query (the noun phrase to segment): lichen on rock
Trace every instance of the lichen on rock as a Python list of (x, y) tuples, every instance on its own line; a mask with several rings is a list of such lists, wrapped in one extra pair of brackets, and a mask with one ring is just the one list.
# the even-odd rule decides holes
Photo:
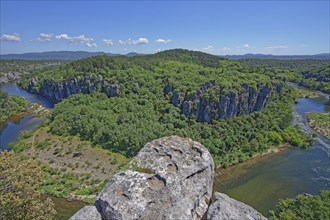
[(87, 206), (77, 212), (70, 220), (83, 220), (87, 219), (104, 220), (131, 220), (135, 219), (148, 220), (188, 220), (207, 219), (214, 220), (231, 219), (235, 220), (248, 219), (266, 219), (256, 211), (256, 210), (223, 194), (215, 193), (215, 202), (209, 207), (211, 202), (214, 172), (214, 163), (211, 155), (205, 147), (199, 143), (187, 138), (183, 138), (176, 136), (171, 136), (158, 139), (150, 142), (146, 144), (131, 162), (131, 166), (128, 171), (119, 173), (114, 175), (96, 199), (94, 206)]
[(266, 218), (256, 210), (253, 208), (243, 203), (231, 198), (225, 194), (216, 192), (214, 195), (214, 201), (210, 207), (209, 208), (207, 216), (207, 220), (242, 220), (265, 220), (268, 218)]

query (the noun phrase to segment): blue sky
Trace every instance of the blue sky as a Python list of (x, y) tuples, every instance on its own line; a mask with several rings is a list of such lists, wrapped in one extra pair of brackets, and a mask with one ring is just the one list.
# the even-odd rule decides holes
[(131, 52), (150, 53), (173, 48), (183, 48), (197, 50), (219, 55), (230, 54), (261, 53), (270, 54), (307, 54), (328, 53), (330, 37), (329, 12), (329, 1), (202, 1), (47, 1), (17, 1), (1, 0), (1, 18), (0, 25), (1, 45), (0, 54), (66, 50), (101, 51), (115, 53), (126, 53)]

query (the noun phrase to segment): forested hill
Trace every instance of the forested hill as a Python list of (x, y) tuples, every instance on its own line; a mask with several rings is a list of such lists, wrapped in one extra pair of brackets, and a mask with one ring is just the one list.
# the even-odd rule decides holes
[[(34, 77), (31, 81), (23, 80), (23, 87), (32, 92), (39, 93), (57, 102), (64, 98), (76, 93), (89, 93), (93, 90), (100, 90), (104, 92), (109, 96), (123, 96), (126, 94), (134, 94), (163, 97), (165, 88), (167, 86), (166, 92), (178, 98), (178, 102), (182, 102), (184, 97), (190, 98), (200, 89), (205, 90), (204, 100), (218, 99), (220, 95), (227, 95), (231, 92), (237, 94), (247, 89), (257, 91), (267, 84), (270, 90), (274, 84), (280, 84), (279, 81), (273, 80), (265, 73), (262, 74), (255, 72), (253, 68), (239, 63), (201, 52), (176, 49), (151, 55), (130, 57), (120, 56), (114, 57), (104, 56), (100, 56), (84, 59), (42, 72), (37, 73), (37, 77)], [(200, 88), (206, 83), (212, 81), (212, 88)]]
[(289, 81), (297, 83), (302, 86), (316, 90), (319, 90), (326, 93), (330, 94), (330, 58), (326, 59), (296, 59), (288, 60), (266, 59), (242, 59), (238, 61), (244, 65), (248, 65), (257, 68), (259, 72), (265, 69), (272, 72), (283, 79), (287, 79)]
[(202, 143), (209, 149), (218, 163), (225, 165), (244, 160), (258, 152), (262, 152), (270, 146), (288, 142), (300, 146), (306, 146), (304, 135), (295, 128), (290, 128), (291, 105), (294, 101), (295, 94), (293, 90), (280, 81), (274, 72), (265, 70), (259, 71), (257, 68), (234, 61), (199, 52), (176, 49), (162, 52), (152, 55), (130, 57), (122, 56), (111, 57), (107, 56), (98, 56), (75, 61), (62, 66), (39, 72), (32, 77), (22, 80), (21, 86), (32, 92), (37, 93), (58, 102), (51, 117), (49, 125), (51, 134), (70, 136), (78, 136), (84, 140), (89, 140), (96, 144), (131, 157), (147, 142), (160, 137), (171, 135), (178, 135), (184, 137), (189, 137)]
[[(75, 51), (51, 51), (49, 52), (39, 52), (19, 54), (4, 54), (0, 55), (0, 59), (6, 60), (10, 59), (27, 60), (76, 60), (90, 57), (95, 56), (105, 55), (110, 56), (119, 56), (120, 54), (109, 53), (101, 52)], [(261, 54), (255, 54), (233, 55), (219, 55), (218, 57), (233, 59), (245, 59), (249, 58), (260, 59), (315, 59), (330, 59), (330, 53), (322, 53), (324, 54), (306, 55), (283, 55)], [(131, 52), (123, 55), (128, 57), (135, 56), (140, 56), (145, 55), (135, 52)], [(166, 50), (164, 53), (168, 53)]]

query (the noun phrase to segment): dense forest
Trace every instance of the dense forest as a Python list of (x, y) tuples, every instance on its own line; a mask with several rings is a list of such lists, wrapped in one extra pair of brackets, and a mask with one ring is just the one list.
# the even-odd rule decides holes
[[(304, 148), (309, 147), (313, 139), (305, 135), (300, 128), (291, 126), (293, 105), (300, 94), (298, 90), (289, 86), (284, 82), (295, 82), (301, 84), (306, 78), (303, 71), (314, 71), (312, 78), (319, 83), (317, 89), (323, 90), (329, 87), (327, 63), (321, 60), (285, 60), (231, 60), (195, 51), (179, 50), (170, 50), (151, 55), (131, 57), (121, 56), (114, 57), (106, 56), (97, 56), (33, 71), (21, 80), (20, 86), (30, 91), (50, 98), (55, 97), (56, 105), (48, 119), (35, 131), (23, 133), (17, 142), (11, 145), (12, 149), (22, 157), (39, 158), (39, 171), (43, 174), (37, 189), (50, 195), (64, 197), (77, 196), (87, 202), (92, 203), (96, 194), (104, 187), (107, 178), (120, 169), (127, 169), (127, 163), (147, 142), (164, 136), (175, 135), (190, 138), (203, 144), (211, 153), (217, 166), (227, 166), (244, 161), (259, 153), (288, 144)], [(320, 207), (315, 211), (325, 216), (325, 204), (329, 203), (329, 194), (326, 190), (319, 196), (300, 196), (295, 199), (280, 200), (276, 210), (271, 212), (271, 219), (299, 218), (302, 209), (309, 215), (317, 215), (314, 211), (305, 207), (312, 205)], [(26, 100), (0, 92), (1, 120), (24, 109), (27, 104)], [(200, 120), (200, 114), (210, 116), (211, 120)], [(48, 154), (53, 156), (45, 160)]]
[(23, 98), (16, 96), (12, 95), (8, 95), (8, 94), (1, 91), (0, 92), (0, 123), (4, 121), (9, 117), (19, 112), (25, 111), (25, 107), (28, 105), (28, 101), (27, 101)]
[[(135, 155), (144, 144), (154, 139), (164, 136), (173, 134), (191, 138), (204, 144), (210, 151), (218, 164), (225, 166), (245, 160), (257, 153), (265, 151), (271, 146), (289, 143), (296, 146), (307, 147), (312, 139), (307, 137), (296, 127), (290, 127), (292, 106), (296, 96), (295, 90), (277, 80), (272, 71), (263, 70), (237, 62), (198, 52), (183, 50), (171, 50), (152, 55), (133, 57), (118, 57), (98, 56), (77, 61), (55, 68), (38, 73), (33, 89), (38, 93), (42, 87), (42, 83), (46, 81), (55, 87), (76, 79), (84, 79), (91, 89), (87, 90), (86, 94), (79, 94), (73, 95), (57, 104), (51, 117), (49, 125), (53, 134), (65, 136), (73, 135), (100, 145), (104, 148), (130, 156)], [(179, 106), (173, 105), (173, 93), (177, 92), (188, 98), (198, 94), (200, 99), (211, 105), (218, 103), (221, 95), (232, 94), (235, 106), (240, 106), (240, 101), (244, 100), (244, 90), (246, 84), (255, 92), (261, 87), (266, 85), (275, 91), (275, 85), (281, 85), (281, 92), (267, 94), (268, 102), (260, 109), (249, 114), (239, 114), (223, 119), (215, 118), (209, 123), (197, 122), (195, 115), (185, 116)], [(118, 93), (115, 97), (111, 97), (102, 89), (101, 85), (92, 81), (104, 81), (118, 85), (119, 89)], [(201, 85), (214, 79), (216, 86), (199, 94)], [(25, 88), (31, 86), (30, 79), (24, 79), (21, 85)], [(175, 90), (167, 94), (163, 93), (168, 84)], [(250, 96), (255, 100), (259, 97)]]
[(19, 79), (22, 75), (29, 74), (34, 73), (32, 72), (40, 71), (64, 64), (64, 63), (68, 63), (68, 61), (46, 60), (41, 61), (41, 60), (6, 60), (0, 59), (0, 84), (3, 83), (10, 81)]
[(237, 61), (241, 62), (240, 63), (258, 68), (259, 70), (270, 71), (273, 73), (272, 75), (285, 80), (297, 83), (302, 86), (312, 89), (319, 90), (330, 94), (330, 59), (308, 59), (290, 60), (268, 59), (242, 59)]
[(330, 211), (329, 207), (330, 201), (330, 190), (325, 190), (320, 192), (320, 195), (314, 195), (304, 194), (300, 195), (295, 198), (283, 199), (278, 202), (275, 211), (270, 211), (271, 215), (270, 219), (273, 220), (287, 219), (291, 220), (300, 219), (318, 219), (322, 220), (329, 219), (330, 215)]

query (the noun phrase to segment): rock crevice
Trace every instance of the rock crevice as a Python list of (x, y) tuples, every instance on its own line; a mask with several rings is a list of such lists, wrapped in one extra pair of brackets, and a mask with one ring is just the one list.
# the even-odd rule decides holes
[[(158, 139), (146, 144), (132, 161), (130, 170), (114, 175), (96, 199), (95, 206), (103, 219), (150, 219), (154, 220), (159, 219), (198, 219), (205, 214), (212, 196), (212, 192), (214, 171), (214, 163), (212, 157), (206, 148), (199, 143), (185, 138), (181, 138), (177, 136), (171, 136)], [(144, 173), (143, 170), (153, 170), (155, 173)], [(79, 212), (71, 219), (79, 219), (77, 215), (84, 212)], [(141, 172), (133, 171), (135, 170), (141, 170)]]
[[(199, 143), (186, 138), (182, 138), (177, 136), (171, 136), (162, 138), (152, 141), (144, 146), (131, 163), (131, 167), (128, 171), (119, 173), (113, 176), (98, 196), (94, 206), (86, 206), (69, 219), (74, 220), (83, 220), (87, 219), (96, 220), (129, 220), (133, 219), (146, 220), (194, 220), (201, 219), (207, 215), (209, 220), (222, 219), (265, 219), (260, 215), (254, 209), (244, 204), (234, 200), (222, 194), (215, 194), (216, 201), (209, 207), (212, 195), (214, 172), (214, 163), (211, 155), (205, 147)], [(154, 172), (146, 172), (150, 170)]]

